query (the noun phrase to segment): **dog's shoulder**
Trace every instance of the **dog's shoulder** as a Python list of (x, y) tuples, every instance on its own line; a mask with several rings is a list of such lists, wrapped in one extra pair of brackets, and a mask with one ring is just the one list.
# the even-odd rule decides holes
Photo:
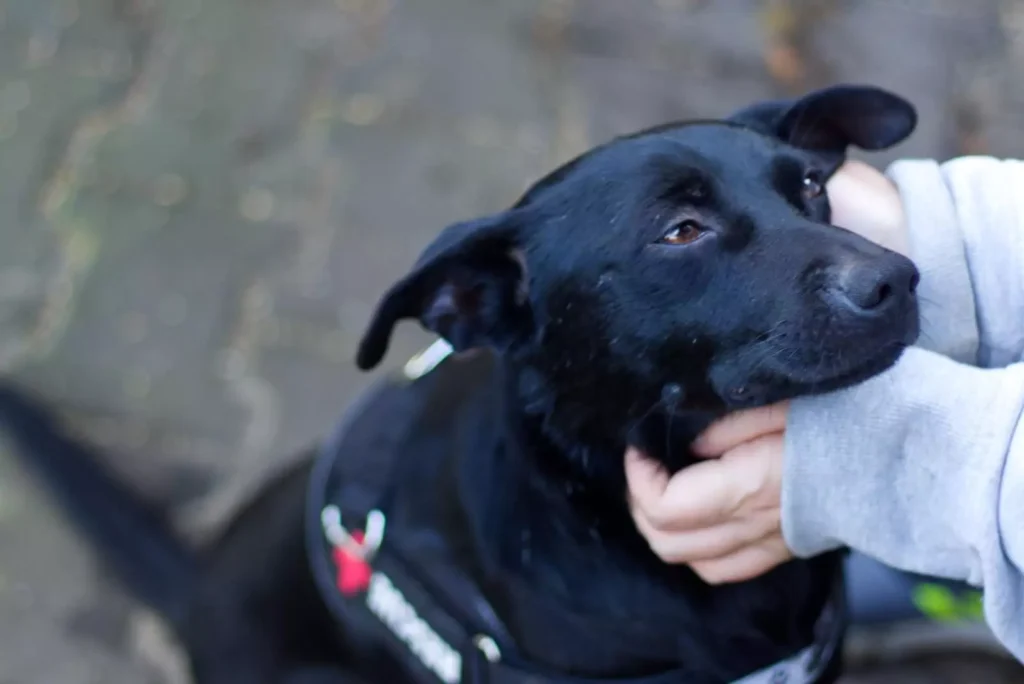
[[(449, 442), (452, 432), (465, 422), (466, 412), (477, 412), (494, 392), (490, 391), (496, 381), (494, 356), (484, 353), (450, 355), (444, 350), (440, 359), (423, 359), (437, 347), (433, 347), (414, 358), (399, 371), (392, 373), (364, 392), (340, 419), (321, 450), (321, 457), (330, 459), (338, 477), (383, 483), (397, 487), (411, 477), (415, 479), (431, 468), (441, 465), (453, 447)], [(482, 419), (478, 423), (485, 428), (494, 424)]]

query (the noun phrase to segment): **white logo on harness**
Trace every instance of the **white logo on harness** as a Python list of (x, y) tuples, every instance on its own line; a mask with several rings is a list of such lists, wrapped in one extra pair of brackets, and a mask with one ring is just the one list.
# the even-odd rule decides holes
[(366, 605), (410, 650), (422, 663), (446, 684), (456, 684), (461, 681), (462, 664), (461, 655), (439, 636), (417, 613), (415, 609), (386, 575), (376, 571), (371, 576), (366, 597)]

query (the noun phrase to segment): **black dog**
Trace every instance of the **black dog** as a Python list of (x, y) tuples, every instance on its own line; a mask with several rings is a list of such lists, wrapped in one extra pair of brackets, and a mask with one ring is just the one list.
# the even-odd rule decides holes
[(40, 405), (12, 387), (0, 392), (0, 415), (21, 451), (133, 593), (166, 617), (184, 643), (198, 684), (393, 682), (762, 682), (831, 681), (839, 665), (833, 649), (842, 633), (836, 591), (842, 567), (837, 554), (787, 563), (757, 580), (709, 587), (688, 569), (661, 564), (637, 533), (628, 514), (622, 461), (626, 443), (637, 443), (674, 471), (690, 462), (689, 443), (708, 422), (730, 410), (851, 385), (889, 368), (917, 335), (916, 270), (909, 260), (829, 224), (830, 210), (823, 186), (851, 145), (870, 150), (892, 146), (913, 131), (917, 115), (906, 101), (876, 88), (845, 86), (818, 91), (796, 101), (759, 104), (722, 121), (671, 124), (615, 140), (583, 155), (543, 179), (507, 212), (448, 227), (383, 299), (358, 351), (358, 365), (367, 370), (383, 359), (394, 324), (410, 317), (445, 339), (456, 353), (417, 379), (392, 379), (371, 392), (321, 454), (268, 486), (207, 551), (192, 552), (146, 506), (101, 469), (94, 454), (61, 433)]

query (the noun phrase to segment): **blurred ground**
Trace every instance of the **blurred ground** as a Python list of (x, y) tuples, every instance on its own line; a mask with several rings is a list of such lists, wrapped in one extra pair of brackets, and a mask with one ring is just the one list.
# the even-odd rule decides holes
[[(919, 105), (922, 124), (910, 142), (875, 161), (883, 163), (897, 154), (946, 157), (970, 151), (1024, 156), (1024, 0), (628, 0), (0, 0), (0, 366), (62, 402), (92, 437), (111, 447), (125, 473), (175, 510), (190, 532), (208, 530), (243, 492), (286, 455), (318, 435), (366, 381), (349, 360), (374, 300), (445, 223), (510, 203), (527, 182), (584, 148), (612, 135), (670, 119), (723, 114), (752, 100), (836, 81), (869, 81), (895, 89)], [(102, 578), (90, 558), (6, 458), (0, 458), (0, 684), (112, 684), (174, 681), (152, 664), (166, 655), (125, 599)], [(1017, 668), (1003, 676), (988, 665), (955, 658), (876, 676), (850, 678), (854, 682), (1024, 682)], [(395, 363), (425, 340), (407, 327), (389, 361)]]

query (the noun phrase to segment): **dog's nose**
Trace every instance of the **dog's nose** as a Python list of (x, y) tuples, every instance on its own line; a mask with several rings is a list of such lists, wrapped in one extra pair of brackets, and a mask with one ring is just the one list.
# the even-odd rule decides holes
[(835, 290), (851, 307), (864, 312), (876, 312), (915, 292), (919, 281), (919, 272), (909, 259), (895, 254), (889, 258), (881, 259), (869, 259), (849, 264), (839, 272)]

